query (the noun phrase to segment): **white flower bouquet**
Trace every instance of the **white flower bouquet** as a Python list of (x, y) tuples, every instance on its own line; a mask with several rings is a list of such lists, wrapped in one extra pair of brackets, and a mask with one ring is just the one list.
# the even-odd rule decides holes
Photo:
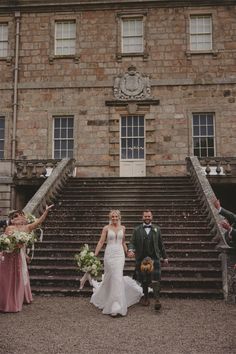
[(0, 250), (3, 251), (8, 252), (12, 252), (19, 249), (24, 246), (31, 245), (36, 241), (36, 237), (34, 233), (28, 233), (21, 231), (15, 231), (10, 235), (8, 235), (4, 234), (0, 236)]
[(94, 254), (94, 252), (90, 251), (89, 248), (88, 244), (85, 244), (81, 250), (79, 254), (75, 254), (75, 260), (77, 264), (78, 268), (78, 271), (85, 272), (84, 276), (80, 279), (80, 289), (81, 291), (84, 286), (85, 282), (88, 280), (91, 286), (92, 284), (92, 276), (96, 277), (101, 273), (102, 269), (102, 265), (100, 261)]
[(12, 251), (11, 240), (9, 236), (5, 234), (1, 234), (3, 235), (0, 235), (0, 252), (10, 252)]
[(84, 273), (88, 273), (93, 276), (96, 277), (101, 273), (102, 267), (100, 260), (94, 255), (94, 252), (90, 251), (89, 248), (88, 244), (85, 244), (81, 250), (80, 254), (75, 254), (75, 258), (78, 268), (78, 270), (84, 272)]

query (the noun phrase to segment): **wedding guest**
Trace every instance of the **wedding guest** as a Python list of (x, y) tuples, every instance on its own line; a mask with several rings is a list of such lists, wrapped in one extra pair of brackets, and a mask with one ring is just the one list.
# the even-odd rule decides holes
[(102, 310), (102, 314), (108, 314), (112, 316), (120, 315), (125, 316), (127, 313), (127, 308), (139, 301), (142, 295), (142, 288), (131, 278), (127, 276), (123, 276), (123, 272), (125, 260), (125, 254), (127, 251), (127, 247), (125, 241), (125, 226), (121, 225), (121, 215), (119, 210), (111, 210), (109, 214), (109, 224), (104, 227), (95, 250), (95, 255), (97, 257), (105, 242), (106, 246), (104, 257), (104, 275), (100, 283), (93, 281), (94, 288), (92, 297), (91, 298), (91, 302), (97, 307)]
[[(160, 258), (163, 258), (164, 265), (168, 265), (168, 261), (164, 245), (162, 239), (160, 227), (156, 225), (152, 224), (153, 216), (152, 212), (149, 208), (143, 211), (143, 217), (142, 215), (143, 223), (134, 229), (132, 237), (129, 246), (128, 257), (133, 258), (134, 256), (136, 260), (135, 275), (136, 280), (140, 282), (142, 286), (144, 295), (139, 302), (146, 307), (150, 304), (148, 288), (152, 286), (155, 302), (154, 306), (155, 310), (159, 310), (161, 308), (160, 297), (160, 290), (161, 268)], [(150, 272), (142, 271), (142, 262), (147, 258), (145, 257), (149, 257), (153, 262), (153, 270)]]
[[(0, 312), (18, 312), (22, 310), (23, 303), (32, 303), (32, 297), (26, 258), (25, 247), (22, 247), (10, 253), (2, 252), (0, 254)], [(53, 205), (46, 206), (44, 213), (33, 223), (29, 223), (23, 211), (18, 210), (12, 213), (11, 218), (11, 224), (5, 228), (5, 234), (11, 236), (16, 231), (30, 233), (38, 227), (45, 219)]]
[(213, 202), (215, 207), (218, 210), (219, 214), (223, 216), (226, 219), (222, 221), (221, 221), (220, 225), (226, 230), (225, 235), (225, 239), (228, 245), (232, 247), (236, 248), (236, 214), (233, 213), (221, 207), (220, 201), (217, 199)]
[[(9, 219), (4, 219), (0, 220), (0, 228), (2, 228), (4, 230), (10, 223), (10, 219), (8, 218)], [(2, 210), (0, 208), (0, 214), (2, 214)]]

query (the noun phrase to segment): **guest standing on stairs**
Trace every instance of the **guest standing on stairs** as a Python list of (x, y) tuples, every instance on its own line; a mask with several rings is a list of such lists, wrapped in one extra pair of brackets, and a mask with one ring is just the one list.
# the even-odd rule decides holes
[[(25, 247), (22, 247), (10, 253), (4, 252), (0, 252), (0, 312), (18, 312), (22, 310), (23, 302), (28, 304), (32, 302), (32, 297), (27, 266), (27, 256), (25, 251)], [(10, 221), (10, 225), (6, 227), (5, 234), (11, 236), (15, 231), (21, 232), (30, 233), (40, 225), (45, 219), (53, 205), (46, 206), (46, 209), (42, 215), (32, 223), (29, 223), (23, 211), (17, 210), (12, 213)]]
[[(153, 288), (155, 303), (154, 307), (156, 311), (161, 308), (161, 304), (159, 299), (160, 295), (160, 289), (161, 269), (160, 258), (162, 257), (165, 265), (169, 264), (166, 254), (165, 248), (162, 240), (160, 227), (152, 224), (153, 216), (151, 210), (148, 209), (143, 212), (143, 223), (139, 226), (134, 229), (132, 237), (129, 246), (128, 257), (132, 258), (135, 257), (136, 261), (135, 276), (136, 280), (140, 282), (142, 286), (144, 295), (139, 302), (144, 306), (148, 306), (150, 303), (148, 292), (149, 285)], [(153, 269), (151, 272), (143, 271), (142, 263), (148, 258), (153, 260)]]
[(226, 230), (225, 235), (225, 239), (227, 243), (230, 247), (232, 247), (236, 248), (236, 214), (233, 213), (221, 207), (220, 201), (217, 198), (214, 202), (214, 205), (217, 210), (218, 210), (219, 214), (223, 216), (226, 220), (224, 220), (219, 224)]

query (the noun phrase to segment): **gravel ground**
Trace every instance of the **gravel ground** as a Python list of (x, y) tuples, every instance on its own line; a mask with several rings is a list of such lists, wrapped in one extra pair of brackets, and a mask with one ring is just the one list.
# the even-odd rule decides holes
[(100, 354), (132, 353), (169, 354), (236, 354), (236, 305), (228, 304), (221, 300), (166, 299), (162, 299), (162, 310), (158, 313), (154, 313), (153, 304), (148, 308), (137, 305), (130, 308), (126, 317), (113, 318), (103, 314), (89, 302), (89, 298), (63, 297), (43, 297), (35, 296), (33, 304), (24, 306), (22, 312), (13, 314), (6, 314), (0, 313), (0, 354), (75, 354), (79, 353)]

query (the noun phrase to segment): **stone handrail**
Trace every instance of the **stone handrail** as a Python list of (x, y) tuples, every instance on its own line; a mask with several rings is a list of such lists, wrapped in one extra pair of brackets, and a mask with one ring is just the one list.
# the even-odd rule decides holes
[(201, 198), (202, 205), (205, 206), (208, 211), (207, 219), (212, 228), (213, 233), (217, 235), (213, 238), (220, 241), (218, 247), (221, 252), (220, 256), (221, 260), (222, 273), (223, 291), (225, 301), (230, 302), (235, 302), (236, 296), (236, 289), (232, 288), (235, 286), (235, 275), (236, 274), (232, 275), (232, 259), (231, 252), (235, 260), (235, 250), (226, 243), (223, 230), (219, 226), (219, 224), (222, 219), (218, 212), (213, 205), (213, 201), (216, 197), (204, 172), (201, 166), (197, 157), (186, 157), (187, 167), (187, 171), (193, 181), (198, 194)]
[(62, 159), (55, 168), (39, 189), (23, 209), (24, 212), (33, 214), (38, 217), (42, 213), (46, 205), (52, 203), (55, 198), (65, 183), (68, 178), (73, 172), (75, 161), (74, 159)]
[(202, 206), (205, 206), (208, 211), (207, 221), (213, 226), (212, 232), (217, 235), (214, 237), (220, 241), (220, 245), (224, 245), (227, 247), (229, 247), (225, 240), (224, 234), (223, 230), (219, 227), (219, 223), (222, 221), (222, 217), (221, 217), (216, 209), (213, 204), (213, 200), (217, 199), (213, 190), (207, 178), (197, 157), (193, 156), (186, 158), (187, 166), (187, 171), (191, 178), (194, 184), (199, 196), (201, 196), (201, 200)]

